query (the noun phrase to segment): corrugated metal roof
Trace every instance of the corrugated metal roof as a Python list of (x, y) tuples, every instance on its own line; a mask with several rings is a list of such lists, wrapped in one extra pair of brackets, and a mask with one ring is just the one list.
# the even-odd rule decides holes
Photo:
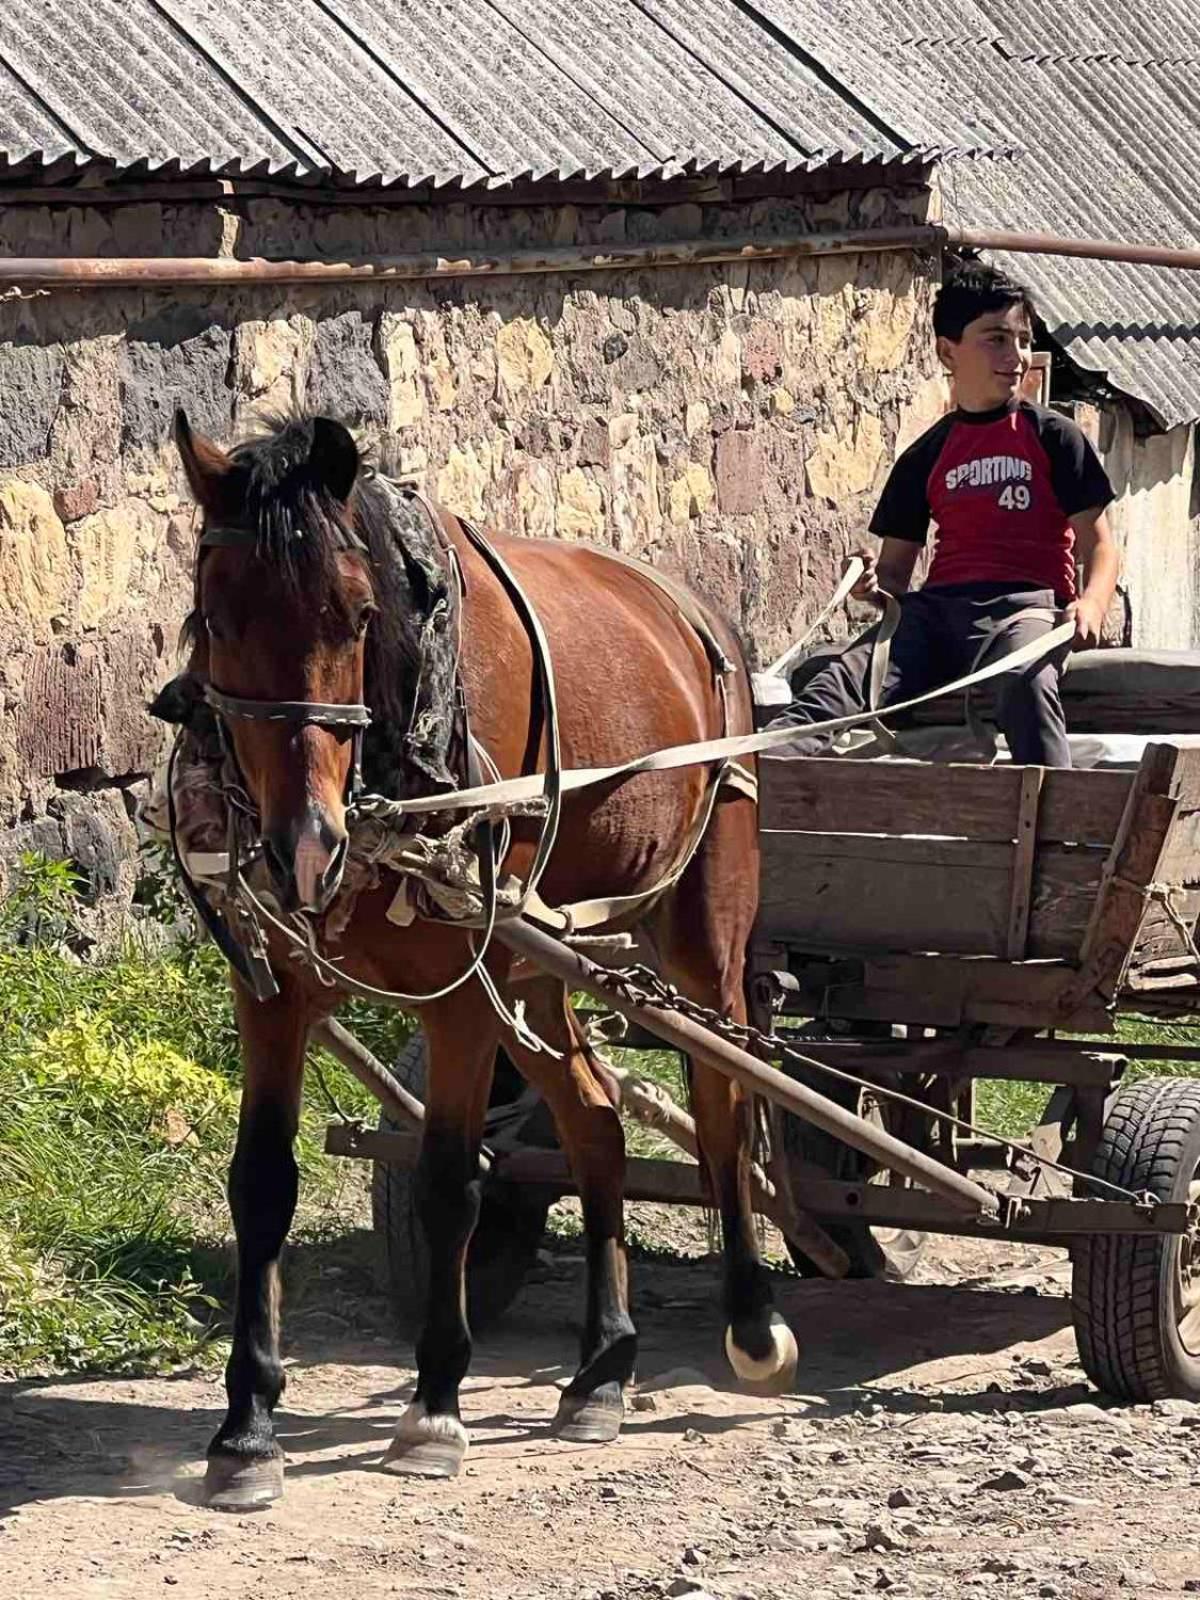
[(0, 10), (0, 55), (13, 78), (25, 88), (28, 105), (51, 118), (61, 132), (50, 148), (56, 157), (68, 147), (84, 159), (101, 155), (122, 167), (278, 170), (303, 157), (295, 146), (289, 146), (213, 63), (203, 57), (152, 0), (5, 0)]
[[(1021, 147), (1018, 161), (954, 163), (941, 174), (947, 220), (966, 225), (1179, 245), (1200, 245), (1200, 201), (1195, 176), (1200, 159), (1200, 10), (1191, 0), (1072, 0), (1071, 6), (1047, 6), (1043, 0), (891, 0), (886, 8), (867, 0), (744, 0), (897, 137), (927, 144), (1009, 139)], [(1082, 367), (1106, 374), (1112, 384), (1148, 405), (1166, 426), (1200, 418), (1200, 273), (1023, 254), (1004, 258), (1006, 268), (1032, 288), (1051, 333)]]
[(934, 158), (950, 144), (982, 144), (981, 129), (946, 137), (950, 119), (929, 115), (899, 133), (884, 124), (743, 0), (450, 0), (77, 0), (3, 0), (0, 4), (0, 165), (8, 170), (97, 162), (120, 171), (290, 174), (362, 183), (489, 183), (513, 179), (810, 166), (840, 160)]

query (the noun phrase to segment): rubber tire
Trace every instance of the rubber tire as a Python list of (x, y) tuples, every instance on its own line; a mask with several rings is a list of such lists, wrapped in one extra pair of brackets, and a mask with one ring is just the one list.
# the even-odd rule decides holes
[[(1200, 1401), (1200, 1358), (1188, 1353), (1178, 1336), (1174, 1290), (1182, 1236), (1097, 1236), (1073, 1245), (1072, 1308), (1081, 1365), (1098, 1389), (1116, 1398), (1137, 1403), (1173, 1397)], [(1200, 1083), (1175, 1077), (1137, 1080), (1119, 1092), (1108, 1114), (1093, 1166), (1094, 1174), (1135, 1192), (1147, 1190), (1163, 1201), (1186, 1201), (1200, 1161)]]
[[(821, 1222), (827, 1233), (846, 1253), (850, 1261), (847, 1277), (854, 1279), (881, 1279), (901, 1283), (910, 1277), (924, 1255), (930, 1235), (902, 1229), (894, 1240), (888, 1236), (893, 1230), (876, 1229), (866, 1222)], [(788, 1159), (816, 1165), (828, 1176), (844, 1182), (867, 1183), (882, 1170), (876, 1162), (833, 1136), (790, 1113), (782, 1113), (783, 1139)], [(815, 1072), (809, 1076), (801, 1069), (792, 1068), (791, 1075), (848, 1109), (858, 1110), (858, 1088)], [(798, 1245), (785, 1241), (797, 1271), (804, 1277), (825, 1276)]]
[[(514, 1302), (534, 1261), (545, 1230), (550, 1200), (537, 1191), (496, 1183), (485, 1183), (479, 1219), (470, 1247), (467, 1268), (468, 1323), (475, 1332), (494, 1327)], [(402, 1164), (377, 1161), (372, 1176), (373, 1227), (383, 1242), (388, 1288), (402, 1334), (414, 1340), (420, 1332), (427, 1300), (429, 1259), (427, 1241), (415, 1207), (415, 1171)], [(419, 1099), (425, 1098), (427, 1048), (424, 1036), (418, 1028), (408, 1040), (393, 1069), (404, 1086)], [(502, 1053), (498, 1059), (492, 1098), (494, 1104), (512, 1094), (517, 1071)], [(391, 1132), (399, 1125), (383, 1113), (379, 1127)]]

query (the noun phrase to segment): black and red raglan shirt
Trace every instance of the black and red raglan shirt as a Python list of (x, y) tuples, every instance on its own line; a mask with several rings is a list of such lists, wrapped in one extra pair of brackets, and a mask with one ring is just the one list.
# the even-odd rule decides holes
[(926, 544), (931, 520), (936, 526), (933, 558), (923, 587), (927, 589), (967, 583), (1004, 582), (1017, 589), (1052, 589), (1060, 606), (1076, 598), (1074, 534), (1067, 519), (1083, 510), (1106, 507), (1114, 497), (1111, 483), (1091, 443), (1072, 420), (1025, 400), (984, 412), (951, 411), (901, 454), (890, 475), (869, 528), (872, 534)]

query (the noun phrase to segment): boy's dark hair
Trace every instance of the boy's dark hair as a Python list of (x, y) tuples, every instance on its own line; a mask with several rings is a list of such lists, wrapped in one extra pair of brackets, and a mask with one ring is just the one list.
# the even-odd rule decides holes
[(961, 266), (946, 280), (936, 296), (933, 312), (934, 335), (959, 342), (967, 325), (978, 317), (1019, 305), (1024, 308), (1032, 325), (1036, 312), (1030, 292), (998, 269), (977, 261)]

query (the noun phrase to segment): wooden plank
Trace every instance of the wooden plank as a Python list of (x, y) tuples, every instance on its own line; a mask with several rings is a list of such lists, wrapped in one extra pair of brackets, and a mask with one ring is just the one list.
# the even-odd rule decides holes
[(803, 1039), (794, 1042), (797, 1053), (886, 1085), (903, 1073), (983, 1079), (1108, 1087), (1123, 1073), (1127, 1060), (1123, 1047), (1107, 1050), (1077, 1048), (1051, 1051), (1041, 1043), (1026, 1045), (957, 1047), (953, 1040), (895, 1042), (895, 1048), (886, 1048), (893, 1041), (814, 1041)]
[(952, 1027), (974, 1022), (1010, 1027), (1071, 1027), (1073, 1031), (1112, 1034), (1114, 1017), (1098, 997), (1088, 991), (1064, 1006), (1063, 997), (1078, 977), (1072, 965), (1052, 962), (1008, 963), (996, 960), (902, 954), (865, 956), (850, 974), (851, 963), (823, 963), (795, 955), (790, 962), (799, 990), (787, 998), (786, 1011), (794, 1015)]
[[(866, 762), (824, 758), (760, 762), (760, 823), (765, 829), (828, 832), (934, 834), (1000, 841), (1014, 839), (1022, 771), (1020, 767)], [(1135, 775), (1127, 772), (1046, 770), (1038, 828), (1039, 840), (1112, 844)]]
[(1034, 868), (1037, 839), (1037, 822), (1045, 774), (1044, 769), (1037, 767), (1022, 768), (1018, 807), (1016, 843), (1013, 856), (1009, 922), (1005, 954), (1009, 960), (1023, 959), (1026, 951), (1032, 901)]
[(1182, 777), (1189, 777), (1192, 764), (1180, 762), (1181, 751), (1166, 745), (1149, 746), (1138, 769), (1122, 821), (1105, 866), (1103, 878), (1080, 950), (1078, 979), (1064, 992), (1060, 1005), (1066, 1012), (1091, 991), (1108, 1000), (1115, 997), (1134, 950), (1147, 905), (1146, 887), (1156, 880), (1179, 804), (1174, 796)]
[[(1181, 811), (1185, 812), (1200, 809), (1200, 749), (1189, 748), (1185, 750), (1177, 750), (1170, 793), (1178, 802)], [(1158, 749), (1171, 747), (1155, 746), (1150, 748)], [(1187, 731), (1196, 732), (1194, 726)]]
[[(1012, 845), (961, 840), (804, 833), (764, 832), (760, 837), (760, 930), (764, 938), (811, 950), (930, 951), (946, 954), (1003, 956), (1007, 952), (1012, 894)], [(1103, 853), (1090, 847), (1051, 844), (1038, 848), (1034, 862), (1028, 936), (1028, 952), (1036, 958), (1064, 958), (1076, 954), (1091, 910), (1104, 861)]]
[(1181, 809), (1177, 814), (1158, 868), (1158, 880), (1171, 885), (1200, 885), (1200, 810), (1186, 811)]

